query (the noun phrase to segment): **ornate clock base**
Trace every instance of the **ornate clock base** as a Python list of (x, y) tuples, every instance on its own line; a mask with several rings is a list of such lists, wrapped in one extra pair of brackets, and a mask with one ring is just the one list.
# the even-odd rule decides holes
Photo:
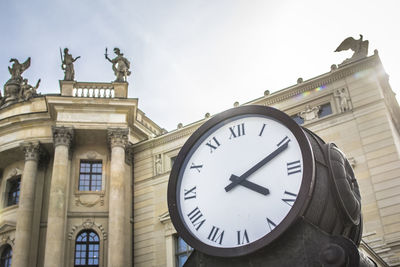
[(377, 266), (373, 261), (365, 256), (357, 248), (351, 240), (341, 236), (335, 236), (329, 235), (302, 219), (297, 222), (284, 234), (277, 240), (266, 247), (252, 254), (236, 258), (223, 258), (210, 256), (195, 250), (191, 255), (183, 267), (246, 267), (244, 266), (259, 267), (272, 266), (276, 267), (280, 266), (285, 267), (318, 267), (322, 266), (337, 267), (372, 267)]

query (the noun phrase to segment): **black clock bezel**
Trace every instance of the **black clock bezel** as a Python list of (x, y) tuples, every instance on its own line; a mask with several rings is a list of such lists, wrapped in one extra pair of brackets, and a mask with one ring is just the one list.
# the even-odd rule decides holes
[[(185, 143), (178, 154), (170, 174), (167, 196), (169, 213), (172, 222), (179, 235), (192, 247), (206, 254), (221, 257), (236, 257), (246, 255), (254, 252), (266, 246), (275, 240), (289, 228), (296, 220), (304, 214), (310, 200), (314, 183), (314, 171), (315, 173), (314, 158), (311, 146), (306, 135), (300, 126), (285, 113), (277, 109), (270, 107), (255, 105), (249, 105), (231, 109), (218, 114), (206, 122), (193, 133)], [(211, 246), (202, 242), (191, 234), (190, 230), (188, 230), (179, 210), (177, 198), (177, 192), (180, 173), (186, 158), (197, 141), (212, 128), (216, 125), (239, 115), (260, 115), (272, 118), (286, 126), (295, 136), (300, 147), (303, 159), (303, 174), (302, 181), (297, 198), (287, 216), (272, 231), (261, 238), (255, 241), (243, 246), (231, 248), (220, 248)]]

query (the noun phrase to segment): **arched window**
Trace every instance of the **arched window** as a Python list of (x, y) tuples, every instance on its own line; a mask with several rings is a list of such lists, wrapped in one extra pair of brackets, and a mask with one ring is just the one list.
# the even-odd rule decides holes
[(1, 254), (0, 263), (0, 267), (11, 267), (12, 257), (12, 249), (10, 245), (6, 245), (6, 246), (3, 250)]
[(99, 266), (99, 250), (100, 244), (98, 235), (94, 232), (90, 230), (87, 230), (80, 232), (76, 239), (75, 248), (75, 266), (89, 266), (94, 267)]

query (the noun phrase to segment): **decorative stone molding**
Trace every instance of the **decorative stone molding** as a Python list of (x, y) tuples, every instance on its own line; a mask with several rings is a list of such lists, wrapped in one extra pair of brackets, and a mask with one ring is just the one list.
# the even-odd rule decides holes
[(37, 142), (25, 142), (21, 144), (21, 147), (25, 155), (25, 161), (29, 161), (30, 160), (35, 161), (39, 161), (41, 153), (41, 148), (40, 143), (36, 141)]
[(73, 129), (74, 128), (70, 128), (64, 127), (65, 126), (59, 127), (53, 126), (52, 129), (53, 134), (53, 138), (54, 146), (62, 145), (66, 146), (70, 148), (72, 144), (74, 134)]
[(97, 158), (97, 155), (98, 153), (94, 151), (88, 151), (86, 154), (87, 159), (93, 160)]
[(91, 219), (88, 218), (83, 221), (82, 224), (72, 226), (72, 227), (68, 234), (68, 238), (69, 240), (73, 240), (75, 233), (85, 229), (90, 229), (94, 230), (99, 233), (101, 233), (102, 238), (103, 240), (107, 240), (107, 234), (104, 228), (101, 224), (96, 223)]
[(11, 245), (11, 247), (14, 247), (15, 242), (15, 238), (10, 236), (11, 235), (6, 234), (4, 235), (0, 235), (0, 246), (7, 244)]
[(5, 245), (3, 244), (8, 244), (14, 247), (15, 240), (15, 236), (16, 225), (14, 222), (6, 221), (0, 226), (0, 246)]
[(18, 168), (13, 168), (13, 169), (6, 174), (5, 173), (5, 178), (7, 179), (12, 177), (22, 175), (22, 170), (21, 170)]
[(160, 215), (159, 216), (159, 220), (164, 226), (164, 228), (166, 236), (171, 235), (175, 233), (176, 233), (175, 229), (172, 224), (169, 213), (168, 211)]
[(133, 164), (134, 157), (134, 153), (133, 144), (129, 143), (126, 145), (125, 152), (125, 163), (132, 166)]
[[(85, 195), (86, 196), (89, 194), (84, 194), (76, 195), (75, 198), (75, 205), (78, 206), (92, 207), (96, 205), (96, 204), (100, 204), (100, 206), (104, 206), (104, 194), (100, 193), (102, 194), (96, 194), (95, 197), (96, 198), (94, 201), (90, 201), (87, 199), (85, 199)], [(90, 195), (91, 198), (94, 195)]]
[(5, 221), (5, 223), (4, 221), (0, 227), (0, 236), (5, 234), (6, 233), (15, 231), (16, 227), (16, 223), (14, 222), (9, 221)]
[(125, 149), (126, 144), (127, 146), (128, 140), (129, 129), (125, 128), (124, 129), (120, 128), (109, 128), (107, 132), (108, 140), (109, 144), (111, 148), (118, 146), (119, 146)]

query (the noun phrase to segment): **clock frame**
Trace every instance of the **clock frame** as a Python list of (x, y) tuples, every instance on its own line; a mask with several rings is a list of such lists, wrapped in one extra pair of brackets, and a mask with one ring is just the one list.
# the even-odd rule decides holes
[[(297, 219), (303, 215), (307, 207), (311, 197), (314, 183), (314, 159), (311, 146), (307, 137), (300, 126), (286, 114), (274, 108), (254, 105), (249, 105), (230, 109), (215, 116), (205, 123), (192, 134), (181, 149), (172, 168), (168, 185), (168, 206), (171, 220), (179, 235), (192, 247), (206, 254), (221, 257), (236, 257), (246, 255), (254, 252), (268, 245), (282, 235)], [(231, 120), (237, 116), (252, 115), (266, 117), (274, 120), (283, 125), (293, 133), (300, 147), (303, 163), (302, 169), (303, 173), (302, 179), (298, 195), (292, 207), (284, 219), (270, 232), (259, 239), (242, 246), (232, 247), (221, 247), (211, 246), (203, 242), (191, 233), (183, 219), (178, 202), (179, 194), (177, 191), (179, 188), (180, 178), (186, 165), (185, 160), (189, 157), (193, 147), (198, 143), (201, 138), (217, 125)]]

